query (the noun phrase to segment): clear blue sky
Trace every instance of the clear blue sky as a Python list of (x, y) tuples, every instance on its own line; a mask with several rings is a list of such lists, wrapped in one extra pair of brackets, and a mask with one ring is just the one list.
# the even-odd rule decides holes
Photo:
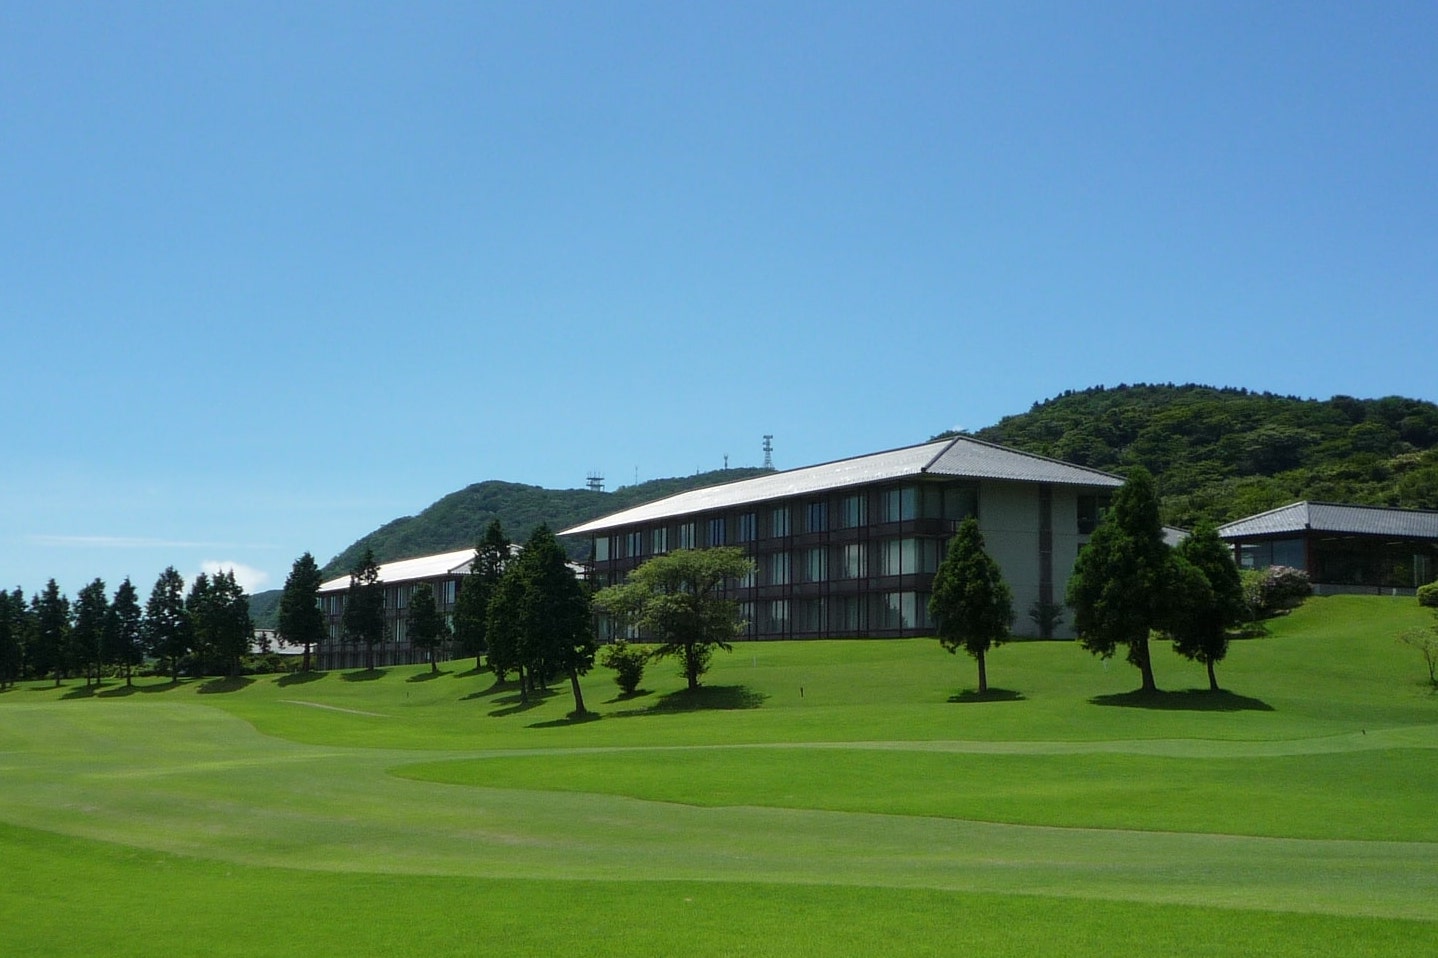
[(1140, 381), (1193, 381), (1310, 396), (1438, 396), (1438, 7), (1431, 3), (423, 3), (0, 3), (0, 585), (36, 591), (53, 575), (71, 595), (90, 578), (132, 578), (145, 595), (166, 564), (190, 577), (207, 563), (240, 563), (252, 588), (277, 587), (303, 550), (324, 561), (374, 527), (484, 478), (575, 488), (595, 469), (615, 485), (761, 460), (761, 435), (772, 432), (780, 468), (914, 443), (948, 427), (980, 428), (1066, 389)]

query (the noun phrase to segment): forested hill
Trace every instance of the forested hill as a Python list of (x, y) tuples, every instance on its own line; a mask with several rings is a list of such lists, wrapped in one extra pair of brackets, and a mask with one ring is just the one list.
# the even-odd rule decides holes
[(1188, 528), (1201, 517), (1223, 522), (1303, 499), (1438, 509), (1438, 404), (1400, 397), (1363, 399), (1341, 396), (1320, 400), (1197, 385), (1137, 385), (1069, 391), (975, 433), (979, 438), (1116, 473), (1140, 463), (1157, 476), (1166, 522)]
[[(547, 523), (554, 532), (600, 516), (691, 489), (748, 478), (766, 471), (760, 468), (737, 468), (700, 473), (689, 477), (658, 479), (605, 492), (582, 489), (558, 490), (494, 480), (477, 483), (439, 499), (417, 515), (395, 519), (353, 543), (322, 569), (326, 578), (342, 575), (355, 565), (367, 546), (373, 549), (377, 561), (382, 562), (473, 547), (491, 521), (497, 518), (512, 541), (523, 542), (540, 523)], [(583, 549), (584, 542), (565, 543), (572, 549)]]

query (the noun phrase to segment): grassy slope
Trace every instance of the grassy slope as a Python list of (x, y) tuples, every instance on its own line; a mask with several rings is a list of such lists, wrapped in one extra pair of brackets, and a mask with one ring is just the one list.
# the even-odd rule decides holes
[[(101, 690), (25, 688), (0, 696), (0, 874), (0, 921), (26, 954), (73, 954), (125, 927), (150, 947), (181, 916), (207, 916), (194, 950), (323, 954), (373, 950), (376, 933), (394, 954), (459, 954), (499, 933), (511, 954), (568, 946), (590, 953), (910, 953), (980, 947), (1002, 954), (1111, 952), (1116, 929), (1143, 927), (1150, 949), (1169, 954), (1405, 954), (1438, 946), (1438, 854), (1430, 821), (1438, 703), (1422, 684), (1423, 664), (1392, 636), (1425, 618), (1410, 601), (1334, 598), (1313, 601), (1262, 639), (1236, 644), (1219, 676), (1235, 693), (1217, 698), (1179, 691), (1132, 708), (1133, 671), (1062, 644), (1013, 644), (993, 655), (990, 678), (1022, 699), (957, 705), (946, 700), (972, 679), (972, 662), (947, 656), (933, 642), (760, 644), (718, 658), (710, 683), (713, 702), (763, 706), (738, 710), (655, 711), (681, 684), (663, 664), (647, 680), (651, 695), (617, 701), (605, 672), (591, 675), (586, 692), (601, 721), (567, 724), (567, 694), (525, 708), (458, 663), (434, 680), (418, 669), (294, 679)], [(1201, 671), (1162, 653), (1159, 683), (1172, 690), (1202, 687)], [(283, 888), (290, 906), (255, 905), (257, 888)]]

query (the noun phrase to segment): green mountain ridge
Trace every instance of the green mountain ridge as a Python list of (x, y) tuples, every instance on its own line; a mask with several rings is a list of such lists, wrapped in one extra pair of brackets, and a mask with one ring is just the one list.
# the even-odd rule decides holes
[[(1141, 464), (1157, 477), (1166, 523), (1189, 528), (1202, 519), (1224, 522), (1304, 499), (1438, 510), (1438, 404), (1404, 397), (1306, 399), (1238, 388), (1142, 383), (1066, 391), (976, 432), (977, 438), (1119, 474)], [(499, 519), (512, 539), (522, 541), (543, 521), (556, 530), (676, 493), (763, 474), (762, 468), (738, 468), (650, 481), (603, 492), (584, 489), (557, 490), (497, 480), (482, 481), (445, 496), (416, 515), (397, 518), (357, 540), (323, 566), (327, 579), (345, 574), (368, 545), (381, 562), (471, 547), (492, 519)], [(279, 590), (252, 596), (252, 614), (259, 626), (272, 628)], [(566, 542), (573, 558), (581, 558), (586, 542)]]

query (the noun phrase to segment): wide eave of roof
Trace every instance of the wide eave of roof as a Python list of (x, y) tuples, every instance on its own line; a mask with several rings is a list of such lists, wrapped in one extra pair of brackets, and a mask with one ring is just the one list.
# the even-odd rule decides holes
[[(473, 548), (445, 553), (399, 560), (378, 565), (379, 580), (386, 583), (416, 581), (467, 572), (475, 553)], [(323, 583), (319, 588), (320, 593), (343, 591), (349, 587), (349, 574)]]
[(690, 491), (623, 510), (562, 531), (559, 535), (576, 535), (724, 509), (748, 504), (792, 498), (891, 480), (929, 476), (1033, 482), (1111, 489), (1123, 485), (1122, 477), (962, 436), (893, 450), (765, 475)]
[(1438, 512), (1319, 502), (1301, 501), (1226, 524), (1218, 529), (1219, 535), (1226, 539), (1294, 534), (1310, 531), (1341, 534), (1383, 536), (1399, 538), (1438, 539)]

